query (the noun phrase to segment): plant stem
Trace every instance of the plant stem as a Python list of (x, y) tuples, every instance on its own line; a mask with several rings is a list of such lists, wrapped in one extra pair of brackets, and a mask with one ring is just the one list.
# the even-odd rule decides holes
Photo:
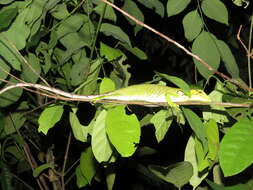
[[(250, 52), (249, 55), (247, 57), (248, 67), (249, 87), (252, 88), (252, 83), (251, 68), (251, 61)], [(250, 29), (249, 38), (248, 51), (251, 52), (251, 45), (252, 37), (253, 21), (253, 13), (251, 16), (251, 22)]]
[(93, 55), (95, 50), (97, 38), (102, 24), (103, 17), (104, 17), (107, 5), (108, 4), (104, 4), (103, 10), (100, 16), (99, 21), (95, 35), (94, 39), (92, 43), (92, 47), (90, 57), (89, 55), (90, 61), (93, 57)]

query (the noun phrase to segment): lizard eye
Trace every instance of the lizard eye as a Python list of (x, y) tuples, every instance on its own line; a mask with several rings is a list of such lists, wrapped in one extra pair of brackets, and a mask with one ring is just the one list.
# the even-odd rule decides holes
[(177, 93), (179, 96), (183, 96), (184, 94), (185, 93), (181, 91), (177, 91)]

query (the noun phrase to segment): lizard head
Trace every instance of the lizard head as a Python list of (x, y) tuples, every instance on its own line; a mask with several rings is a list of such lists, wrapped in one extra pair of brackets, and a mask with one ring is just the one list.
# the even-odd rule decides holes
[(196, 101), (211, 102), (210, 96), (209, 98), (208, 96), (203, 90), (193, 89), (191, 90), (190, 91), (190, 96), (188, 96), (181, 90), (177, 90), (176, 92), (176, 96), (175, 94), (171, 96), (170, 97), (173, 102), (190, 101)]
[(191, 92), (191, 96), (189, 97), (189, 101), (198, 101), (211, 102), (210, 96), (209, 98), (208, 96), (203, 90), (193, 89), (189, 92)]

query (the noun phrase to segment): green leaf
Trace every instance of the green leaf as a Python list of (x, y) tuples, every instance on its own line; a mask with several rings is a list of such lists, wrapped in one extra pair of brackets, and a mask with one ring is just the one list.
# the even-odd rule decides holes
[[(116, 23), (117, 19), (117, 17), (113, 8), (109, 6), (106, 6), (106, 10), (103, 18), (106, 19), (110, 20)], [(105, 4), (101, 2), (93, 9), (97, 14), (101, 15), (103, 11)]]
[[(219, 52), (215, 43), (215, 37), (209, 33), (205, 31), (202, 31), (200, 35), (194, 40), (192, 47), (192, 52), (197, 55), (201, 58), (210, 66), (215, 70), (217, 70), (219, 66), (220, 62), (220, 56)], [(205, 66), (195, 59), (194, 58), (194, 62), (197, 68), (201, 75), (207, 79), (214, 73), (210, 71), (209, 71), (206, 66)]]
[(69, 119), (70, 123), (73, 133), (73, 134), (75, 138), (76, 139), (82, 142), (87, 142), (87, 137), (90, 130), (90, 127), (89, 126), (85, 126), (81, 125), (79, 121), (77, 116), (76, 115), (77, 108), (72, 108), (72, 111), (74, 112), (70, 112)]
[(92, 151), (91, 147), (89, 147), (85, 149), (86, 150), (82, 152), (80, 159), (80, 168), (83, 176), (85, 177), (90, 185), (93, 178), (95, 175), (97, 167), (97, 163), (92, 152)]
[(215, 20), (215, 21), (228, 25), (228, 12), (226, 7), (222, 1), (218, 0), (206, 0), (202, 1), (201, 7), (204, 14), (208, 17)]
[(68, 34), (74, 32), (78, 31), (84, 23), (85, 22), (88, 20), (87, 16), (83, 14), (76, 14), (69, 17), (62, 22), (61, 23), (56, 30), (57, 39), (59, 39)]
[(180, 88), (185, 94), (189, 96), (191, 95), (190, 90), (191, 90), (189, 86), (185, 81), (180, 78), (173, 76), (157, 72), (155, 72), (157, 75), (161, 77), (166, 79), (174, 84)]
[(253, 163), (253, 153), (252, 148), (253, 140), (252, 135), (253, 137), (253, 127), (252, 129), (253, 124), (252, 117), (250, 121), (248, 118), (243, 118), (233, 125), (230, 130), (226, 133), (221, 142), (220, 147), (220, 151), (219, 155), (220, 159), (220, 164), (223, 172), (225, 176), (231, 176), (239, 173), (245, 169)]
[(102, 94), (112, 91), (116, 90), (115, 89), (115, 83), (109, 78), (105, 77), (104, 79), (103, 77), (101, 84), (100, 83), (99, 93)]
[(200, 172), (205, 171), (205, 168), (206, 170), (209, 166), (209, 162), (206, 156), (206, 152), (208, 151), (204, 150), (204, 149), (202, 144), (198, 138), (195, 138), (195, 150), (198, 166), (198, 171)]
[[(156, 138), (158, 142), (158, 143), (162, 141), (166, 134), (172, 122), (173, 121), (171, 111), (169, 114), (169, 111), (165, 110), (161, 110), (155, 114), (151, 119), (150, 121), (155, 127), (155, 132)], [(169, 118), (170, 117), (172, 118)]]
[(0, 11), (0, 31), (1, 31), (9, 26), (14, 18), (15, 18), (18, 12), (18, 10), (16, 6), (15, 8), (3, 9)]
[(43, 110), (43, 111), (40, 116), (38, 120), (39, 125), (38, 132), (41, 132), (46, 135), (49, 129), (51, 128), (60, 120), (64, 110), (62, 105), (52, 105)]
[(34, 83), (38, 80), (39, 77), (41, 72), (40, 61), (36, 55), (31, 53), (28, 53), (28, 62), (26, 63), (23, 62), (22, 64), (22, 68), (21, 79), (22, 79), (27, 82)]
[(188, 182), (193, 174), (193, 168), (190, 162), (184, 161), (185, 162), (180, 162), (164, 167), (163, 167), (156, 165), (150, 165), (149, 168), (152, 172), (160, 178), (166, 181), (167, 182), (174, 184), (179, 189)]
[[(21, 97), (23, 90), (22, 88), (14, 88), (5, 92), (0, 95), (0, 107), (6, 107), (14, 103)], [(9, 80), (10, 84), (14, 84), (20, 82), (15, 79), (12, 78)], [(10, 85), (8, 84), (2, 87), (3, 88), (4, 88)]]
[(29, 26), (30, 27), (40, 18), (43, 12), (43, 10), (45, 6), (49, 0), (33, 0), (31, 4), (29, 6), (29, 15), (27, 15), (26, 22)]
[[(122, 9), (139, 20), (142, 22), (144, 22), (144, 16), (143, 14), (134, 1), (126, 0), (128, 1), (124, 1), (124, 5), (123, 5)], [(134, 26), (134, 28), (135, 34), (142, 29), (142, 26), (141, 26), (129, 18), (127, 16), (126, 18), (130, 24)]]
[(105, 58), (109, 61), (115, 60), (116, 59), (123, 55), (123, 54), (119, 49), (113, 48), (112, 48), (101, 42), (100, 43), (100, 54), (101, 56), (105, 56)]
[(89, 68), (90, 67), (89, 60), (87, 57), (83, 56), (82, 56), (79, 61), (73, 64), (71, 68), (70, 74), (70, 78), (71, 84), (75, 86), (80, 84), (85, 81), (85, 78), (86, 80), (88, 74), (87, 71)]
[(13, 183), (12, 184), (13, 178), (10, 168), (9, 170), (9, 168), (8, 163), (5, 163), (2, 159), (0, 162), (1, 174), (0, 172), (1, 184), (1, 188), (5, 190), (11, 190), (15, 189)]
[(239, 184), (230, 186), (224, 186), (214, 183), (211, 181), (207, 179), (206, 180), (209, 185), (214, 190), (248, 190), (247, 185), (243, 184)]
[(65, 3), (61, 3), (61, 4), (56, 5), (54, 9), (52, 9), (51, 13), (54, 18), (61, 20), (68, 17), (69, 15), (69, 13), (67, 7)]
[(0, 58), (1, 62), (7, 63), (11, 65), (15, 70), (21, 71), (21, 63), (23, 62), (20, 55), (13, 48), (10, 41), (6, 38), (5, 39), (4, 35), (0, 35), (0, 55), (4, 58)]
[(203, 23), (197, 10), (193, 10), (195, 11), (191, 11), (184, 16), (183, 20), (184, 34), (187, 40), (190, 41), (194, 40), (200, 33), (202, 29), (203, 25)]
[(14, 133), (22, 127), (26, 120), (26, 117), (24, 117), (24, 114), (20, 113), (14, 113), (10, 115), (9, 115), (4, 118), (4, 131), (5, 135), (13, 134)]
[(105, 168), (106, 177), (106, 181), (107, 189), (109, 190), (113, 190), (113, 188), (116, 176), (116, 167), (115, 169), (114, 165), (109, 166), (111, 165), (107, 166), (107, 168)]
[(239, 78), (239, 69), (235, 59), (229, 47), (224, 41), (220, 40), (216, 40), (217, 45), (221, 56), (222, 61), (223, 61), (228, 72), (233, 78)]
[(3, 5), (12, 3), (12, 2), (16, 0), (1, 0), (0, 3), (0, 4), (4, 4)]
[(20, 12), (14, 21), (8, 29), (9, 30), (0, 33), (0, 35), (1, 35), (6, 38), (11, 42), (11, 44), (15, 45), (18, 50), (20, 50), (24, 48), (26, 44), (26, 41), (29, 36), (30, 32), (30, 30), (26, 22), (28, 21), (26, 19), (29, 14), (29, 8), (25, 8), (22, 12)]
[(53, 167), (54, 167), (52, 163), (45, 163), (47, 164), (43, 164), (37, 167), (33, 170), (33, 177), (38, 177), (40, 174), (41, 173), (45, 170), (49, 168), (53, 169)]
[(93, 127), (92, 133), (92, 137), (91, 144), (93, 153), (96, 159), (99, 163), (103, 162), (107, 162), (110, 158), (111, 157), (113, 152), (112, 147), (107, 136), (106, 131), (106, 127), (105, 123), (107, 112), (106, 110), (103, 110), (97, 117)]
[(130, 47), (125, 43), (120, 43), (120, 46), (121, 44), (124, 48), (137, 57), (141, 60), (147, 60), (148, 57), (147, 57), (146, 53), (137, 47)]
[[(211, 109), (204, 111), (203, 112), (203, 118), (204, 120), (208, 120), (212, 119), (216, 121), (218, 123), (223, 124), (230, 121), (228, 119), (227, 117), (226, 110), (223, 106), (213, 105), (211, 105)], [(220, 90), (213, 90), (208, 96), (210, 97), (212, 101), (217, 102), (222, 102), (223, 94)]]
[(113, 63), (114, 69), (111, 73), (110, 78), (115, 82), (116, 86), (128, 86), (129, 80), (131, 76), (131, 74), (128, 69), (129, 69), (130, 65), (128, 64), (123, 64), (126, 60), (127, 58), (124, 54), (118, 61)]
[(162, 17), (164, 17), (164, 5), (158, 0), (139, 0), (137, 1), (146, 7), (150, 9), (155, 11), (156, 13)]
[[(6, 64), (4, 60), (0, 58), (0, 79), (6, 79), (9, 74), (10, 70), (10, 67)], [(0, 81), (0, 85), (2, 82), (4, 81)], [(1, 43), (0, 41), (0, 45), (1, 47)]]
[(119, 153), (124, 157), (128, 157), (132, 155), (135, 151), (140, 140), (140, 133), (141, 135), (140, 125), (138, 120), (135, 114), (127, 115), (125, 112), (124, 106), (118, 106), (108, 110), (108, 111), (106, 119), (106, 131), (110, 141)]
[(87, 180), (82, 173), (80, 166), (79, 164), (76, 168), (75, 172), (76, 178), (77, 181), (76, 181), (78, 188), (80, 188), (84, 187), (88, 184), (89, 184)]
[(101, 32), (108, 36), (113, 36), (114, 38), (126, 43), (131, 47), (131, 43), (129, 38), (127, 34), (119, 27), (108, 23), (104, 23), (101, 25), (100, 32)]
[(190, 137), (187, 143), (185, 150), (185, 156), (184, 160), (190, 162), (192, 164), (193, 168), (193, 174), (189, 182), (190, 182), (191, 186), (192, 184), (193, 189), (196, 189), (202, 181), (206, 178), (208, 174), (208, 170), (207, 170), (203, 173), (204, 172), (199, 173), (198, 169), (198, 165), (196, 157), (195, 145), (195, 141), (193, 137), (194, 136), (190, 136)]
[(167, 3), (167, 11), (168, 17), (179, 14), (180, 13), (186, 8), (191, 1), (192, 0), (168, 0)]
[(210, 120), (205, 125), (206, 127), (206, 131), (208, 143), (208, 153), (207, 158), (213, 161), (215, 161), (218, 154), (219, 144), (219, 130), (217, 124), (214, 120)]
[(88, 76), (85, 82), (83, 83), (82, 84), (82, 88), (81, 88), (79, 93), (83, 95), (89, 95), (94, 93), (97, 88), (97, 84), (98, 76), (99, 75), (102, 62), (102, 59), (99, 58), (91, 62), (90, 68), (88, 74)]
[(185, 116), (190, 125), (190, 126), (199, 140), (200, 140), (203, 146), (204, 148), (207, 142), (205, 128), (199, 117), (191, 110), (187, 108), (185, 108), (183, 107), (182, 109)]

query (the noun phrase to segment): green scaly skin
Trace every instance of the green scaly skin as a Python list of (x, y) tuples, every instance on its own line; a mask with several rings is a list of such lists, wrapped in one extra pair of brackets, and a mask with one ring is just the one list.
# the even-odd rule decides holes
[(99, 100), (113, 100), (126, 101), (130, 102), (133, 101), (137, 101), (149, 104), (152, 103), (167, 103), (171, 106), (174, 107), (176, 102), (211, 102), (211, 100), (204, 91), (192, 89), (190, 92), (190, 96), (185, 95), (183, 91), (182, 90), (178, 88), (174, 88), (160, 85), (152, 84), (141, 84), (137, 85), (134, 85), (124, 88), (119, 89), (105, 94), (102, 94), (94, 98), (94, 102), (98, 101)]

